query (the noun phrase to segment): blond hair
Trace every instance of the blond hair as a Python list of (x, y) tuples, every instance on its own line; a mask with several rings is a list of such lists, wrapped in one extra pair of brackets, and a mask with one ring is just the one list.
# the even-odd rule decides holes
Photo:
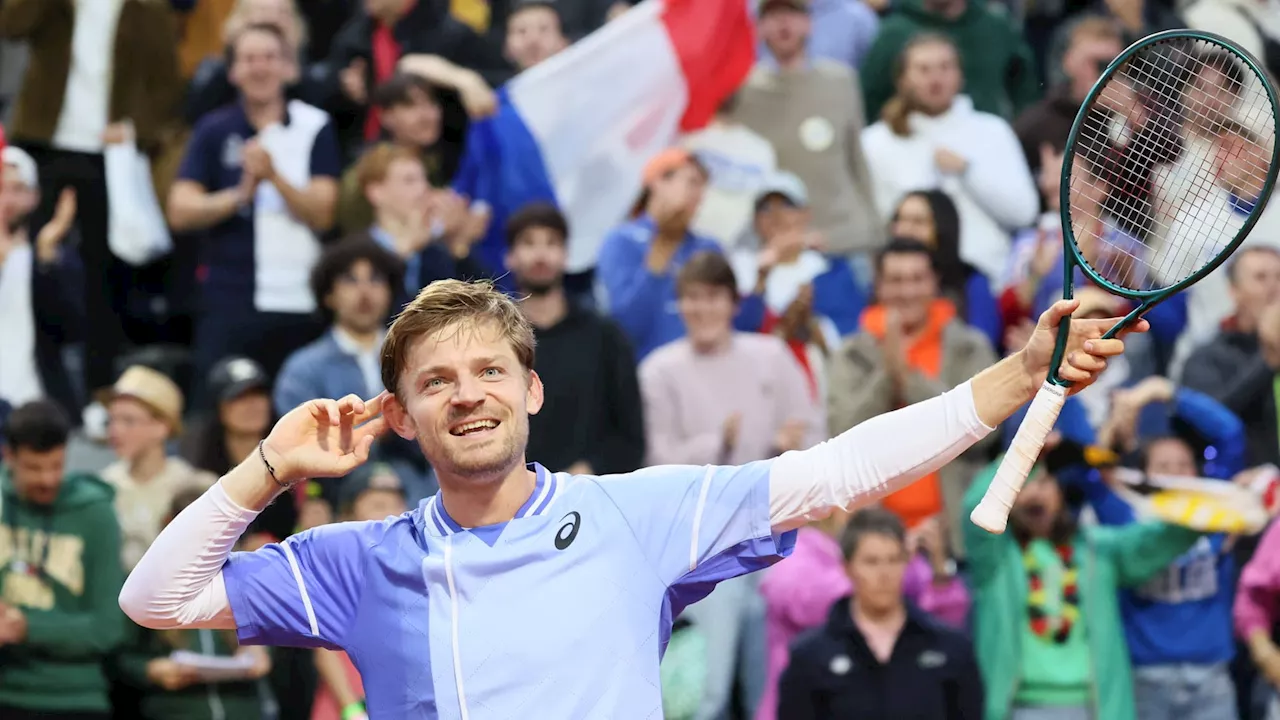
[(502, 337), (510, 343), (517, 359), (526, 371), (532, 370), (534, 365), (535, 341), (532, 326), (512, 298), (495, 288), (494, 283), (488, 280), (468, 281), (450, 279), (433, 282), (421, 291), (394, 320), (383, 343), (381, 373), (384, 386), (399, 396), (399, 382), (412, 348), (418, 341), (450, 328), (462, 330), (488, 325), (496, 327)]
[(1114, 19), (1099, 15), (1086, 15), (1069, 28), (1067, 44), (1068, 48), (1084, 39), (1113, 41), (1123, 44), (1123, 35), (1121, 26)]
[(951, 49), (960, 62), (960, 54), (956, 43), (948, 36), (933, 32), (919, 32), (911, 37), (901, 50), (895, 60), (893, 75), (896, 90), (894, 95), (886, 102), (881, 111), (881, 118), (895, 136), (904, 137), (909, 136), (908, 118), (911, 112), (917, 110), (910, 96), (903, 91), (902, 82), (908, 68), (911, 53), (918, 48), (941, 44)]
[(383, 142), (367, 150), (356, 163), (356, 174), (358, 181), (358, 185), (362, 192), (367, 190), (369, 186), (384, 182), (392, 164), (397, 161), (402, 160), (416, 162), (421, 165), (423, 161), (421, 156), (417, 151), (404, 146)]

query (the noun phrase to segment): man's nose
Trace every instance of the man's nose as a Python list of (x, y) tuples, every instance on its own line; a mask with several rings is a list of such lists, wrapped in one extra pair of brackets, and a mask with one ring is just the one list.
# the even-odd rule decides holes
[(482, 385), (479, 381), (473, 378), (463, 378), (457, 383), (455, 392), (451, 400), (453, 404), (458, 405), (470, 406), (483, 402), (485, 395)]

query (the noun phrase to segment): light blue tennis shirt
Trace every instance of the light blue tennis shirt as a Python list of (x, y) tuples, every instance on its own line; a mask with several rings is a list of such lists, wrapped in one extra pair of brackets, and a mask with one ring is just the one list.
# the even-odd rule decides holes
[(362, 675), (370, 717), (379, 720), (412, 718), (594, 720), (662, 717), (659, 666), (675, 615), (710, 592), (717, 582), (767, 567), (791, 552), (795, 533), (773, 534), (769, 509), (769, 460), (738, 467), (662, 466), (623, 475), (599, 477), (551, 473), (535, 463), (536, 488), (511, 522), (467, 530), (450, 518), (437, 494), (402, 516), (372, 523), (345, 523), (317, 528), (252, 553), (233, 553), (222, 571), (241, 643), (345, 649)]

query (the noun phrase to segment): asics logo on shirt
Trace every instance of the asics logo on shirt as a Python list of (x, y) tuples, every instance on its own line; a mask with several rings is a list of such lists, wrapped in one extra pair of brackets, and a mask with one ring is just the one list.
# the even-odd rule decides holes
[(562, 524), (557, 531), (554, 542), (555, 546), (559, 550), (564, 550), (571, 545), (578, 533), (582, 516), (574, 510), (562, 518)]

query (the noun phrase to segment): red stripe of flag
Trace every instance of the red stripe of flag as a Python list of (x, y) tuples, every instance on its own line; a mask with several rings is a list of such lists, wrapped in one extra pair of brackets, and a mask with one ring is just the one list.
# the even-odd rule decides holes
[(666, 0), (662, 20), (675, 51), (688, 88), (688, 103), (681, 121), (681, 130), (686, 132), (698, 129), (706, 125), (726, 98), (736, 91), (749, 72), (755, 61), (755, 42), (754, 25), (744, 0)]

